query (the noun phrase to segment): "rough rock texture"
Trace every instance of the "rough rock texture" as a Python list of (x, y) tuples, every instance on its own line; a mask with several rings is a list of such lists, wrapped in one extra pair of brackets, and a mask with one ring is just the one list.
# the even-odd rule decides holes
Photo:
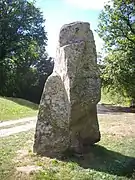
[(99, 124), (98, 126), (96, 105), (100, 99), (100, 86), (99, 71), (97, 67), (96, 60), (97, 57), (95, 44), (93, 34), (90, 28), (89, 23), (81, 22), (75, 22), (70, 24), (65, 25), (61, 28), (59, 38), (59, 45), (57, 49), (57, 53), (56, 60), (54, 66), (54, 70), (51, 76), (47, 79), (41, 99), (35, 136), (34, 152), (50, 156), (54, 156), (61, 155), (65, 151), (70, 148), (77, 152), (82, 152), (86, 147), (95, 143), (100, 140)]

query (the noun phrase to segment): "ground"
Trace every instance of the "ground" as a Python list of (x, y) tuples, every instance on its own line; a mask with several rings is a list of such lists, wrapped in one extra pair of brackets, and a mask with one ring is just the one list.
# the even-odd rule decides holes
[(25, 117), (33, 116), (37, 115), (38, 105), (33, 103), (26, 100), (20, 99), (20, 98), (0, 97), (0, 122), (3, 121), (5, 121), (13, 119), (17, 119)]
[(101, 141), (94, 146), (90, 148), (90, 152), (81, 156), (69, 156), (61, 160), (47, 158), (38, 156), (32, 152), (33, 141), (34, 137), (34, 128), (26, 132), (23, 132), (9, 136), (0, 138), (0, 161), (1, 165), (0, 170), (0, 179), (5, 180), (13, 180), (15, 179), (26, 180), (30, 179), (35, 180), (91, 180), (124, 180), (135, 179), (133, 174), (135, 167), (135, 114), (128, 109), (130, 108), (126, 108), (104, 105), (98, 105), (98, 112), (99, 122), (101, 133)]

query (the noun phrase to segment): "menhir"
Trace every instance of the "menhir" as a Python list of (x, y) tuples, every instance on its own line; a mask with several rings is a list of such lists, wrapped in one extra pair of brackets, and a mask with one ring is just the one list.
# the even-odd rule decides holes
[(48, 156), (55, 157), (61, 156), (67, 149), (71, 149), (79, 153), (83, 151), (90, 145), (92, 145), (100, 140), (100, 134), (98, 121), (97, 116), (97, 111), (96, 106), (100, 99), (101, 89), (100, 84), (99, 71), (97, 65), (97, 57), (95, 43), (92, 31), (91, 32), (89, 23), (83, 22), (76, 22), (64, 25), (60, 31), (59, 40), (59, 44), (57, 50), (57, 54), (54, 66), (53, 72), (46, 81), (40, 103), (35, 135), (34, 150), (36, 153)]

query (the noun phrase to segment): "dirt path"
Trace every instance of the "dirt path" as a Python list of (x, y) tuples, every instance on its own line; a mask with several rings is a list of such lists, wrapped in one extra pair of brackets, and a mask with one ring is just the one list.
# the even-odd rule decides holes
[(8, 121), (0, 123), (0, 128), (1, 126), (0, 133), (0, 137), (4, 137), (14, 134), (21, 132), (27, 131), (33, 128), (35, 128), (36, 123), (36, 119), (38, 118), (34, 117), (31, 117), (29, 118), (25, 118), (17, 120)]
[(35, 117), (31, 117), (23, 118), (16, 120), (12, 120), (1, 122), (0, 123), (0, 127), (3, 127), (11, 125), (20, 123), (24, 123), (28, 122), (32, 120), (36, 120), (36, 115)]
[(98, 104), (97, 109), (98, 114), (100, 115), (104, 114), (103, 115), (107, 114), (110, 115), (116, 115), (125, 114), (123, 113), (127, 114), (131, 113), (131, 114), (135, 113), (135, 109), (134, 108), (124, 107), (112, 105), (106, 104)]

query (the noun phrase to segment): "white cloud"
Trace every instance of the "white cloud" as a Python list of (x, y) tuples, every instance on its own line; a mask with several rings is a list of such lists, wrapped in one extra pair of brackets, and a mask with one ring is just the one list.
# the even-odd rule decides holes
[(66, 2), (78, 8), (83, 9), (95, 9), (99, 10), (103, 8), (105, 3), (109, 1), (107, 0), (65, 0)]

